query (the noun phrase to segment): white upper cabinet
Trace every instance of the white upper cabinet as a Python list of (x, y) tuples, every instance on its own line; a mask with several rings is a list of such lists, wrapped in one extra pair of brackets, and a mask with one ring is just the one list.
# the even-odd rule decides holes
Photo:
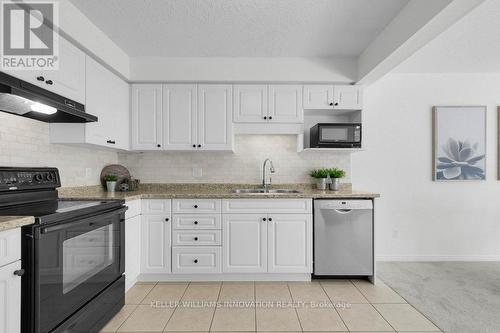
[(267, 122), (268, 110), (268, 85), (252, 85), (233, 85), (234, 101), (234, 122), (241, 122), (258, 123)]
[(130, 120), (129, 89), (129, 85), (120, 78), (89, 57), (87, 57), (86, 66), (86, 111), (98, 117), (98, 122), (86, 124), (87, 143), (110, 147), (119, 149), (128, 150), (130, 145), (130, 130), (129, 126)]
[(302, 85), (269, 85), (269, 102), (268, 117), (271, 122), (282, 123), (302, 123), (304, 119), (303, 113), (302, 90)]
[(303, 103), (304, 109), (328, 109), (351, 110), (358, 110), (362, 109), (362, 90), (360, 86), (344, 85), (304, 85), (303, 93), (304, 99)]
[(234, 121), (237, 123), (303, 123), (302, 85), (255, 85), (249, 84), (247, 85), (234, 85)]
[(197, 147), (198, 134), (197, 97), (197, 87), (193, 84), (168, 84), (163, 86), (163, 148), (169, 150), (189, 150)]
[(59, 41), (58, 69), (50, 70), (18, 70), (4, 71), (8, 74), (70, 99), (80, 103), (85, 104), (85, 68), (86, 54), (62, 37), (58, 37)]
[(98, 122), (82, 123), (50, 123), (50, 139), (51, 143), (81, 144), (89, 144), (124, 150), (128, 150), (130, 146), (130, 112), (129, 97), (130, 91), (128, 83), (127, 83), (100, 64), (88, 56), (86, 62), (86, 89), (86, 112), (98, 117)]
[(333, 85), (303, 85), (303, 109), (332, 109), (334, 96)]
[(86, 54), (63, 38), (59, 38), (59, 69), (54, 71), (47, 71), (43, 73), (45, 77), (45, 88), (65, 97), (72, 99), (85, 105), (85, 76)]
[(362, 103), (362, 89), (358, 86), (334, 86), (334, 100), (335, 104), (334, 109), (350, 110), (358, 110), (362, 109), (363, 104)]
[(233, 144), (232, 104), (232, 85), (204, 85), (198, 85), (198, 142), (197, 147), (201, 150), (233, 150)]
[(132, 149), (139, 150), (160, 150), (162, 141), (162, 84), (134, 84), (132, 88), (132, 141), (131, 139)]

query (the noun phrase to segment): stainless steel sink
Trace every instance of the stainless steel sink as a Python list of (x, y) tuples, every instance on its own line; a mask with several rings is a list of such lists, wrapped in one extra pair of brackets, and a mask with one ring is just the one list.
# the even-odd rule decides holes
[(236, 189), (232, 191), (232, 193), (239, 194), (298, 194), (302, 193), (302, 191), (291, 189), (269, 189), (259, 188), (255, 188), (253, 189)]

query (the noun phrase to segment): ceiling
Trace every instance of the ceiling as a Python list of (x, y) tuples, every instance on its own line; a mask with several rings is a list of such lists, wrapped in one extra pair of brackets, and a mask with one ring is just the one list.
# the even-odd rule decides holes
[(414, 54), (393, 71), (402, 73), (477, 73), (500, 72), (500, 0), (487, 0), (451, 27)]
[(130, 56), (195, 57), (357, 57), (409, 1), (406, 0), (195, 0), (70, 0), (73, 4)]

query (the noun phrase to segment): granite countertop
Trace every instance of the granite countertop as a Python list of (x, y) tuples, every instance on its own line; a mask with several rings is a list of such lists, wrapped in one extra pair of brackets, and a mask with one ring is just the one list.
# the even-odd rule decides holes
[(310, 198), (314, 199), (319, 198), (343, 198), (347, 199), (358, 198), (376, 198), (380, 196), (378, 193), (352, 190), (351, 184), (342, 184), (340, 192), (315, 190), (311, 184), (278, 184), (271, 187), (275, 189), (283, 188), (288, 189), (297, 189), (302, 193), (272, 194), (238, 194), (232, 193), (232, 190), (239, 188), (257, 188), (261, 185), (249, 184), (142, 184), (138, 191), (109, 193), (99, 186), (95, 186), (64, 188), (59, 189), (59, 197), (69, 199), (123, 199), (129, 201), (143, 198), (148, 199), (192, 198), (224, 198), (228, 199), (247, 198), (257, 199), (260, 198)]
[(0, 216), (0, 232), (20, 227), (26, 225), (33, 224), (34, 222), (34, 217), (24, 216)]

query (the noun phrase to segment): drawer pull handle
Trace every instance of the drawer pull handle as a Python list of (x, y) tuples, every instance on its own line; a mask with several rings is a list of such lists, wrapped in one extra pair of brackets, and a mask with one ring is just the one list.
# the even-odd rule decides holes
[(17, 276), (21, 276), (20, 277), (24, 275), (25, 271), (24, 269), (20, 269), (20, 270), (13, 271), (15, 272), (13, 274)]
[(194, 259), (194, 262), (195, 264), (198, 263), (198, 259)]
[(165, 221), (168, 222), (169, 220), (169, 218), (165, 218)]
[(194, 241), (198, 241), (198, 237), (194, 237)]
[(198, 205), (194, 205), (194, 208), (198, 208)]
[(198, 221), (194, 221), (194, 224), (197, 225), (198, 223)]

